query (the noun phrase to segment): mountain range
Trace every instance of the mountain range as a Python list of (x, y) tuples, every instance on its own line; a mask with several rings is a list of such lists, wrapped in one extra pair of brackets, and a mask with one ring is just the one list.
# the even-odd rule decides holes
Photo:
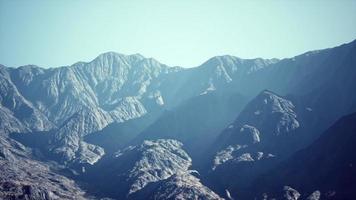
[(333, 48), (308, 52), (291, 58), (280, 59), (244, 59), (227, 55), (214, 57), (195, 68), (171, 67), (139, 54), (125, 55), (113, 52), (103, 53), (90, 62), (79, 62), (72, 65), (47, 69), (32, 65), (14, 68), (0, 65), (0, 198), (5, 199), (353, 199), (355, 188), (355, 171), (353, 165), (355, 158), (353, 147), (356, 118), (356, 41)]

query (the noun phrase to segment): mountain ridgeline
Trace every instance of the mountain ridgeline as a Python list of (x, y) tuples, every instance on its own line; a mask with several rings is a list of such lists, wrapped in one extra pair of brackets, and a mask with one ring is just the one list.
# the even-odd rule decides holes
[(356, 195), (354, 142), (356, 103), (356, 41), (333, 48), (308, 52), (288, 59), (243, 59), (229, 55), (213, 57), (195, 68), (170, 67), (152, 58), (146, 58), (139, 54), (127, 55), (110, 52), (102, 54), (90, 62), (79, 62), (69, 66), (45, 69), (34, 65), (30, 65), (13, 68), (0, 65), (0, 199), (226, 199), (353, 199)]

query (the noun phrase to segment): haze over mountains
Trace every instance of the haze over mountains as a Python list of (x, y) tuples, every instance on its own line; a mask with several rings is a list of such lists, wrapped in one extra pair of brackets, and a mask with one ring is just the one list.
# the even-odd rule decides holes
[(102, 54), (89, 63), (79, 62), (70, 66), (46, 69), (33, 65), (11, 68), (0, 65), (0, 199), (98, 199), (102, 198), (123, 199), (333, 199), (353, 199), (356, 188), (353, 145), (356, 104), (356, 41), (333, 48), (309, 52), (292, 58), (281, 59), (243, 59), (232, 56), (217, 56), (194, 68), (169, 67), (152, 58), (146, 58), (138, 54), (126, 55), (110, 52)]

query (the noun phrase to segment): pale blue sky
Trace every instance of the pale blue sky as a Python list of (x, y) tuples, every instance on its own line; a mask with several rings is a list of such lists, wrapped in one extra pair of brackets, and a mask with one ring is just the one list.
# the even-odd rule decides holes
[(279, 58), (290, 57), (311, 50), (336, 46), (356, 39), (356, 1), (348, 0), (325, 0), (267, 1), (207, 0), (203, 1), (181, 0), (123, 0), (119, 1), (101, 0), (94, 1), (88, 0), (50, 0), (46, 1), (0, 0), (0, 63), (5, 65), (14, 67), (27, 64), (34, 64), (44, 67), (54, 67), (73, 64), (78, 61), (90, 61), (102, 52), (114, 51), (126, 54), (139, 53), (147, 57), (153, 57), (166, 64), (188, 67), (197, 66), (212, 56), (228, 54), (244, 58), (262, 57), (267, 58)]

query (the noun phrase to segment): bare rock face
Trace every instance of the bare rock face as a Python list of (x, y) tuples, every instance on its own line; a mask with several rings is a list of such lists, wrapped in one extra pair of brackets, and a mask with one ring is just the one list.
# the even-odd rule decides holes
[(284, 158), (290, 152), (296, 151), (294, 144), (296, 143), (295, 139), (298, 135), (299, 128), (301, 123), (297, 116), (297, 110), (292, 101), (266, 90), (263, 91), (248, 103), (235, 120), (223, 131), (214, 144), (215, 152), (211, 159), (212, 164), (208, 175), (212, 181), (213, 188), (220, 191), (226, 190), (230, 191), (233, 198), (242, 198), (243, 192), (236, 192), (247, 186), (260, 175), (277, 164), (279, 159)]
[(270, 153), (266, 153), (259, 151), (253, 151), (249, 150), (248, 146), (243, 146), (237, 145), (233, 146), (231, 145), (224, 149), (217, 152), (214, 158), (213, 163), (212, 170), (215, 170), (218, 166), (222, 165), (227, 162), (234, 164), (238, 164), (242, 162), (255, 162), (273, 158), (276, 156)]
[(21, 144), (11, 139), (1, 136), (0, 137), (0, 199), (10, 200), (11, 199), (45, 200), (73, 199), (85, 199), (85, 193), (71, 180), (55, 173), (51, 171), (47, 165), (31, 158), (31, 151)]
[[(130, 55), (124, 55), (112, 52), (108, 52), (100, 55), (90, 62), (79, 62), (69, 66), (46, 69), (31, 65), (14, 68), (1, 67), (0, 76), (0, 101), (3, 108), (1, 112), (6, 112), (4, 119), (0, 122), (0, 126), (9, 132), (52, 131), (55, 135), (51, 138), (49, 149), (61, 163), (86, 163), (93, 164), (102, 157), (102, 149), (85, 143), (82, 138), (85, 134), (90, 134), (101, 129), (112, 122), (124, 122), (128, 120), (141, 117), (152, 110), (164, 106), (174, 106), (187, 99), (198, 95), (206, 90), (220, 89), (238, 76), (256, 71), (274, 62), (260, 59), (245, 60), (230, 56), (216, 57), (205, 63), (196, 70), (188, 70), (178, 67), (169, 67), (151, 58), (146, 58), (138, 54)], [(202, 84), (196, 82), (197, 74), (201, 80)], [(96, 153), (90, 149), (95, 149)]]
[[(193, 97), (205, 98), (213, 94), (225, 96), (237, 92), (249, 97), (266, 88), (291, 97), (283, 97), (266, 90), (262, 92), (248, 104), (232, 124), (224, 130), (217, 142), (217, 148), (210, 157), (207, 176), (213, 174), (213, 178), (206, 182), (219, 185), (213, 190), (231, 199), (245, 192), (255, 178), (275, 166), (275, 159), (283, 159), (293, 152), (299, 144), (313, 137), (298, 140), (301, 132), (322, 121), (322, 126), (315, 125), (315, 130), (321, 130), (343, 115), (355, 111), (355, 77), (354, 73), (356, 41), (333, 49), (308, 53), (289, 59), (278, 60), (242, 59), (231, 56), (217, 56), (195, 68), (187, 69), (166, 66), (151, 58), (145, 58), (140, 55), (124, 55), (111, 52), (102, 54), (90, 62), (80, 62), (70, 66), (47, 69), (29, 65), (16, 68), (0, 67), (0, 199), (82, 199), (84, 194), (72, 181), (53, 172), (47, 164), (35, 160), (29, 149), (10, 139), (8, 135), (12, 133), (46, 132), (44, 141), (39, 141), (60, 163), (89, 166), (82, 172), (93, 176), (90, 183), (96, 182), (94, 190), (107, 192), (112, 197), (123, 199), (148, 196), (153, 199), (169, 198), (174, 199), (218, 199), (219, 197), (188, 171), (193, 161), (182, 148), (182, 143), (175, 140), (149, 140), (122, 150), (102, 162), (97, 162), (106, 154), (103, 148), (83, 141), (83, 137), (98, 131), (115, 122), (119, 123), (138, 118), (158, 109), (174, 107)], [(274, 183), (293, 186), (301, 192), (286, 186), (280, 199), (319, 199), (321, 195), (327, 197), (347, 197), (354, 192), (348, 181), (353, 178), (353, 152), (351, 128), (355, 121), (354, 117), (339, 133), (344, 133), (312, 145), (310, 151), (298, 154), (292, 163), (276, 173), (287, 172), (286, 176), (274, 176), (288, 180), (267, 182), (267, 186)], [(219, 106), (207, 112), (199, 112), (199, 120), (192, 116), (184, 123), (177, 122), (174, 113), (171, 121), (159, 127), (161, 121), (155, 121), (159, 138), (190, 138), (185, 136), (175, 137), (180, 134), (194, 135), (195, 130), (201, 131), (198, 137), (215, 136), (203, 129), (180, 129), (180, 127), (205, 126), (226, 113), (225, 106)], [(308, 104), (303, 111), (317, 114), (318, 121), (295, 107), (301, 103)], [(231, 119), (230, 115), (220, 122), (211, 127), (221, 130)], [(303, 192), (311, 188), (319, 189), (327, 194), (316, 191), (309, 195)], [(325, 166), (323, 170), (312, 168), (319, 165)], [(201, 146), (193, 147), (193, 151), (208, 143), (208, 139)], [(184, 112), (178, 121), (191, 113)], [(313, 125), (304, 122), (311, 119)], [(161, 131), (164, 125), (169, 131)], [(224, 96), (221, 102), (228, 103)], [(319, 177), (332, 177), (325, 180)], [(300, 181), (303, 176), (306, 181)]]
[[(192, 199), (220, 199), (219, 196), (203, 185), (198, 178), (194, 177), (189, 169), (192, 163), (190, 156), (182, 149), (183, 144), (177, 140), (167, 139), (159, 139), (157, 140), (146, 140), (138, 145), (127, 147), (115, 153), (113, 159), (109, 159), (106, 163), (102, 163), (93, 171), (87, 171), (89, 177), (91, 177), (95, 188), (112, 198), (123, 199)], [(101, 171), (99, 177), (97, 171)]]
[(173, 175), (178, 173), (187, 171), (191, 164), (191, 159), (185, 151), (181, 149), (182, 143), (175, 140), (170, 140), (161, 139), (154, 141), (144, 141), (141, 145), (133, 147), (132, 146), (116, 153), (117, 162), (120, 162), (120, 158), (124, 154), (130, 154), (134, 151), (139, 157), (134, 164), (130, 170), (127, 174), (127, 181), (131, 182), (131, 185), (128, 194), (134, 193), (143, 188), (149, 183), (154, 182), (165, 179)]
[(49, 150), (55, 155), (58, 156), (58, 160), (65, 163), (69, 163), (73, 162), (82, 163), (94, 164), (98, 160), (104, 155), (104, 150), (100, 147), (87, 143), (83, 141), (82, 137), (92, 132), (100, 130), (106, 126), (114, 120), (99, 110), (88, 109), (84, 109), (73, 116), (61, 127), (55, 132), (50, 142)]
[[(202, 184), (198, 178), (191, 174), (195, 172), (188, 169), (191, 167), (192, 161), (188, 154), (182, 148), (183, 144), (177, 140), (167, 139), (159, 139), (157, 140), (145, 140), (142, 144), (134, 146), (130, 146), (115, 153), (114, 158), (100, 168), (104, 167), (108, 170), (102, 171), (99, 179), (93, 178), (97, 185), (95, 188), (99, 188), (99, 190), (113, 198), (122, 199), (126, 198), (129, 199), (221, 199), (217, 194)], [(89, 175), (98, 173), (96, 171), (88, 171)]]
[[(317, 190), (313, 192), (308, 196), (304, 195), (303, 197), (302, 194), (295, 189), (289, 186), (283, 186), (283, 188), (274, 195), (270, 195), (267, 193), (265, 193), (263, 194), (261, 199), (264, 200), (306, 200), (319, 200), (321, 196), (321, 195), (320, 191)], [(327, 197), (326, 199), (328, 199)]]
[(123, 122), (131, 119), (140, 117), (147, 113), (142, 104), (136, 98), (125, 98), (124, 100), (119, 102), (112, 111), (108, 112), (100, 108), (92, 107), (94, 108), (84, 108), (75, 114), (65, 122), (63, 126), (56, 130), (50, 143), (51, 143), (49, 150), (59, 157), (59, 161), (67, 163), (87, 163), (92, 165), (100, 159), (104, 154), (104, 149), (98, 146), (84, 142), (83, 137), (88, 134), (98, 131), (102, 129), (114, 121), (119, 122)]
[(16, 86), (12, 81), (8, 69), (0, 64), (0, 107), (2, 114), (0, 124), (4, 129), (6, 133), (21, 131), (19, 132), (40, 131), (45, 131), (55, 128), (54, 124), (48, 120), (46, 116), (36, 108), (35, 108), (31, 102), (27, 100), (21, 95)]
[(288, 186), (285, 186), (283, 190), (284, 192), (284, 199), (289, 200), (298, 200), (301, 195), (300, 194), (298, 191)]
[(277, 152), (275, 149), (276, 145), (282, 141), (288, 139), (288, 135), (293, 131), (297, 129), (300, 125), (295, 111), (295, 107), (292, 102), (269, 91), (263, 91), (246, 106), (233, 123), (228, 126), (222, 133), (216, 144), (221, 146), (214, 159), (212, 168), (214, 169), (218, 166), (228, 161), (237, 163), (243, 161), (256, 161), (275, 157)]
[[(174, 70), (164, 65), (153, 59), (147, 59), (140, 55), (124, 55), (112, 52), (108, 52), (100, 55), (92, 61), (87, 63), (81, 62), (75, 64), (71, 66), (58, 68), (44, 69), (34, 66), (26, 66), (11, 70), (11, 77), (15, 84), (19, 89), (21, 94), (49, 117), (49, 119), (59, 125), (66, 121), (70, 117), (79, 111), (84, 107), (98, 107), (108, 112), (115, 110), (121, 101), (131, 103), (130, 100), (125, 100), (126, 97), (135, 98), (141, 105), (146, 103), (140, 100), (151, 93), (148, 88), (153, 80), (162, 75)], [(35, 90), (39, 95), (33, 94)]]
[(159, 181), (146, 189), (144, 189), (133, 196), (133, 199), (138, 199), (163, 200), (167, 199), (172, 200), (183, 200), (187, 199), (208, 200), (220, 200), (224, 199), (220, 197), (215, 193), (207, 187), (202, 184), (199, 179), (188, 172), (176, 174), (166, 179)]
[(137, 97), (125, 97), (118, 101), (117, 105), (116, 103), (113, 109), (109, 111), (109, 114), (114, 121), (119, 122), (123, 122), (131, 119), (138, 118), (146, 114), (147, 112), (146, 108), (144, 106), (139, 100)]
[(44, 69), (36, 66), (25, 66), (13, 69), (0, 66), (0, 102), (2, 115), (0, 125), (8, 132), (19, 132), (46, 131), (50, 130), (54, 133), (48, 148), (61, 163), (87, 163), (92, 164), (99, 160), (104, 154), (104, 150), (100, 147), (85, 143), (81, 137), (100, 130), (113, 122), (122, 122), (145, 115), (153, 102), (160, 106), (164, 105), (164, 98), (156, 91), (151, 91), (149, 87), (154, 79), (164, 74), (175, 72), (179, 68), (171, 68), (153, 59), (149, 59), (137, 54), (128, 56), (111, 52), (100, 55), (89, 63), (80, 62), (68, 67)]
[(291, 101), (281, 97), (269, 91), (263, 91), (247, 105), (243, 111), (239, 114), (238, 118), (234, 121), (234, 126), (238, 127), (245, 124), (255, 127), (262, 132), (262, 137), (266, 134), (273, 136), (277, 136), (282, 134), (286, 134), (296, 129), (300, 126), (295, 110), (295, 106)]
[(19, 133), (25, 133), (30, 131), (22, 122), (13, 115), (13, 112), (7, 108), (0, 105), (0, 129), (4, 131), (3, 132), (7, 134), (16, 132)]

